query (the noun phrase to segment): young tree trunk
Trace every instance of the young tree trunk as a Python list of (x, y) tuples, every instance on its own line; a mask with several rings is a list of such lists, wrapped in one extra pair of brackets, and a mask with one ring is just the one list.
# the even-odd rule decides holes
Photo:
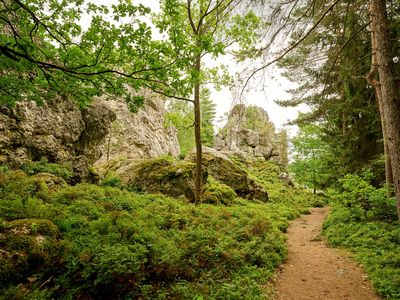
[(385, 124), (386, 137), (392, 170), (395, 194), (397, 201), (397, 210), (400, 221), (400, 103), (399, 92), (396, 87), (393, 63), (388, 30), (388, 21), (385, 0), (370, 0), (370, 12), (372, 20), (371, 27), (375, 40), (376, 52), (376, 57), (378, 65), (378, 71), (382, 97), (382, 107)]
[(106, 160), (108, 163), (110, 154), (111, 142), (111, 134), (112, 136), (111, 131), (113, 129), (110, 129), (110, 132), (108, 137), (107, 150), (107, 155)]
[[(195, 179), (195, 206), (201, 201), (202, 187), (202, 155), (201, 132), (201, 122), (200, 99), (200, 83), (196, 82), (194, 89), (194, 115), (195, 119), (194, 123), (195, 131), (196, 160)], [(195, 66), (195, 70), (199, 75), (201, 71), (201, 58), (200, 54), (196, 57)]]
[[(389, 188), (393, 188), (393, 175), (390, 158), (386, 134), (386, 121), (385, 117), (383, 113), (383, 104), (381, 86), (379, 81), (375, 78), (378, 72), (378, 65), (376, 53), (377, 51), (377, 45), (375, 32), (371, 30), (371, 63), (371, 68), (369, 72), (366, 77), (367, 82), (374, 88), (380, 116), (383, 140), (384, 151), (385, 167), (385, 180), (386, 184)], [(370, 17), (372, 23), (372, 13)]]

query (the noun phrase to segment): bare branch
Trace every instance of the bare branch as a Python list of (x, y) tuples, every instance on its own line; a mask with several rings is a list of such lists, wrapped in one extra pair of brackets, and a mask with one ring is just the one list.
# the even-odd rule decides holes
[(322, 21), (327, 14), (342, 0), (337, 0), (330, 6), (329, 6), (319, 18), (315, 24), (308, 30), (304, 36), (297, 41), (297, 42), (287, 49), (280, 55), (276, 58), (261, 67), (260, 67), (254, 71), (252, 73), (246, 80), (244, 85), (242, 89), (242, 93), (243, 93), (249, 82), (257, 73), (263, 70), (269, 66), (279, 61), (300, 44), (313, 32)]

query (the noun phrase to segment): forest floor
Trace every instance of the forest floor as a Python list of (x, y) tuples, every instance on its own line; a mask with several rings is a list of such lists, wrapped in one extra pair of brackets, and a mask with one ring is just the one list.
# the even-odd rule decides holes
[(281, 268), (275, 280), (274, 287), (274, 299), (287, 300), (319, 299), (323, 300), (328, 299), (341, 299), (358, 300), (381, 299), (374, 291), (365, 274), (362, 268), (355, 263), (350, 257), (350, 254), (342, 250), (331, 248), (327, 246), (324, 240), (320, 235), (322, 229), (322, 225), (329, 211), (328, 207), (310, 209), (311, 213), (293, 221), (288, 229), (287, 237), (288, 239), (288, 258)]

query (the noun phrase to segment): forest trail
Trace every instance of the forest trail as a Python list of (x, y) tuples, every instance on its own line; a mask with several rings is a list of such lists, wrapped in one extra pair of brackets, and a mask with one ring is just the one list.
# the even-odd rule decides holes
[(324, 241), (320, 236), (322, 225), (330, 209), (325, 207), (323, 208), (311, 208), (311, 213), (293, 221), (288, 229), (288, 258), (282, 267), (275, 282), (275, 299), (284, 300), (333, 299), (342, 300), (346, 299), (351, 300), (358, 300), (381, 299), (373, 290), (363, 270), (342, 251), (332, 248), (327, 247)]

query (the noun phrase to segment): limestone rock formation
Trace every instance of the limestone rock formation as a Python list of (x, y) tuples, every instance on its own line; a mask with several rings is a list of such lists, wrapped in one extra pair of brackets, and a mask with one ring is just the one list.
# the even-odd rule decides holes
[(275, 133), (275, 128), (268, 115), (266, 111), (259, 107), (253, 106), (247, 107), (243, 104), (235, 105), (229, 114), (227, 123), (220, 131), (215, 138), (214, 147), (216, 150), (230, 154), (235, 154), (247, 159), (258, 158), (270, 159), (271, 158), (278, 155), (275, 142), (276, 138)]
[(136, 113), (132, 113), (128, 108), (125, 102), (120, 100), (109, 100), (106, 104), (111, 110), (115, 112), (117, 117), (112, 126), (110, 133), (101, 147), (102, 151), (102, 155), (96, 164), (99, 164), (121, 157), (129, 159), (142, 159), (155, 158), (164, 155), (178, 156), (180, 152), (179, 143), (177, 139), (177, 133), (175, 127), (165, 126), (164, 117), (165, 112), (164, 101), (157, 95), (149, 94), (145, 96), (145, 105)]
[(38, 160), (44, 157), (50, 162), (58, 162), (73, 161), (75, 157), (82, 155), (88, 158), (89, 162), (93, 162), (100, 157), (100, 144), (107, 133), (111, 123), (115, 118), (115, 114), (100, 102), (95, 102), (81, 111), (76, 104), (64, 99), (56, 99), (39, 106), (36, 102), (18, 102), (14, 108), (0, 107), (0, 161), (19, 168), (26, 160)]

